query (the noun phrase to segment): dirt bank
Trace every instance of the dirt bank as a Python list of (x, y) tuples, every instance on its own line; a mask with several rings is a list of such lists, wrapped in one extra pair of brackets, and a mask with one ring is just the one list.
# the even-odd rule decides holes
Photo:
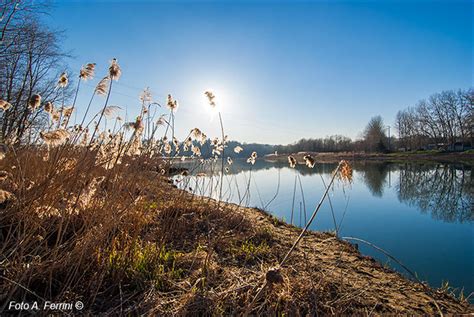
[[(409, 280), (398, 273), (383, 267), (372, 258), (361, 255), (353, 245), (337, 239), (331, 233), (310, 232), (291, 256), (281, 272), (283, 280), (273, 284), (264, 291), (263, 295), (254, 305), (252, 313), (265, 315), (283, 312), (287, 315), (344, 314), (385, 314), (390, 313), (423, 314), (456, 313), (468, 312), (468, 304), (459, 301), (444, 291), (431, 289), (426, 286)], [(226, 222), (224, 228), (212, 225), (213, 233), (218, 239), (199, 256), (194, 258), (209, 261), (206, 267), (206, 287), (191, 295), (189, 299), (179, 307), (175, 307), (173, 313), (209, 313), (242, 314), (265, 281), (265, 273), (280, 261), (299, 234), (301, 229), (286, 224), (260, 210), (221, 203), (218, 211), (220, 219), (214, 219), (209, 222)], [(177, 226), (200, 222), (199, 210), (217, 202), (199, 197), (193, 197), (193, 205), (201, 207), (194, 208), (190, 216), (188, 212), (177, 218)], [(198, 278), (189, 279), (188, 285), (196, 285)], [(189, 276), (203, 275), (202, 269)], [(195, 221), (189, 221), (195, 216)]]

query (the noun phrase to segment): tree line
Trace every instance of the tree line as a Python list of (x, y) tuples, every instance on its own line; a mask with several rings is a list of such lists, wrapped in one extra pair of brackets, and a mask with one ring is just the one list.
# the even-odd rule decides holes
[(474, 114), (473, 110), (474, 94), (474, 89), (451, 91), (445, 91), (431, 95), (428, 99), (422, 100), (414, 107), (410, 107), (397, 113), (395, 122), (395, 126), (398, 132), (398, 142), (401, 147), (408, 149), (414, 149), (426, 147), (430, 144), (443, 147), (447, 149), (453, 149), (455, 143), (472, 146), (473, 140), (473, 134)]
[(281, 153), (314, 152), (332, 152), (355, 151), (378, 152), (437, 149), (444, 150), (461, 150), (473, 148), (474, 122), (474, 88), (468, 89), (455, 91), (451, 90), (433, 94), (425, 100), (421, 100), (414, 106), (398, 111), (393, 129), (385, 124), (381, 116), (374, 116), (367, 124), (362, 134), (362, 138), (355, 140), (345, 136), (338, 135), (315, 139), (302, 139), (292, 144), (275, 146), (276, 150)]

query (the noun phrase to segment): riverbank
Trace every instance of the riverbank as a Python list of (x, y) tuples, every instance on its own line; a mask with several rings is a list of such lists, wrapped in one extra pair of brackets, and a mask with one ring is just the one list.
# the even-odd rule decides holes
[[(309, 232), (291, 255), (283, 268), (275, 274), (268, 274), (283, 258), (302, 229), (284, 223), (260, 210), (212, 200), (177, 189), (174, 182), (158, 172), (159, 162), (146, 159), (130, 160), (110, 171), (99, 168), (91, 169), (92, 181), (84, 183), (84, 167), (91, 166), (89, 161), (68, 160), (67, 168), (52, 170), (54, 178), (44, 172), (43, 156), (28, 152), (19, 152), (17, 160), (21, 165), (24, 178), (19, 178), (18, 169), (3, 163), (6, 178), (3, 189), (11, 192), (17, 199), (5, 200), (0, 209), (0, 234), (5, 252), (0, 262), (5, 279), (0, 279), (0, 311), (10, 312), (7, 303), (13, 300), (30, 302), (41, 299), (57, 302), (81, 301), (85, 304), (82, 313), (91, 314), (204, 315), (243, 315), (266, 280), (268, 285), (249, 310), (255, 315), (378, 314), (459, 314), (471, 309), (468, 304), (453, 297), (447, 289), (435, 290), (407, 279), (400, 274), (382, 266), (372, 258), (361, 255), (354, 246), (338, 239), (331, 233)], [(80, 193), (77, 206), (67, 203), (63, 191), (76, 188), (83, 183), (85, 195)]]
[[(457, 152), (427, 151), (396, 152), (392, 153), (376, 153), (354, 152), (303, 152), (290, 154), (297, 159), (298, 163), (305, 164), (304, 155), (310, 155), (318, 162), (337, 162), (341, 160), (356, 161), (370, 160), (377, 161), (390, 161), (394, 162), (401, 161), (431, 161), (451, 163), (460, 162), (470, 164), (474, 164), (474, 151)], [(282, 162), (288, 160), (288, 154), (271, 154), (264, 157), (265, 160), (273, 162)]]
[[(295, 250), (280, 273), (282, 280), (271, 284), (262, 297), (255, 305), (253, 312), (257, 314), (274, 314), (278, 312), (290, 315), (339, 314), (439, 314), (439, 310), (452, 314), (468, 312), (469, 307), (467, 303), (459, 301), (444, 290), (435, 290), (427, 286), (409, 280), (397, 272), (382, 266), (372, 258), (360, 254), (356, 247), (335, 237), (333, 233), (321, 232), (309, 232)], [(213, 246), (211, 251), (202, 254), (202, 261), (206, 256), (209, 261), (211, 287), (197, 298), (202, 313), (216, 313), (216, 306), (231, 314), (241, 314), (245, 309), (265, 280), (265, 273), (281, 260), (301, 231), (301, 229), (287, 224), (260, 210), (253, 208), (247, 208), (228, 203), (220, 203), (218, 211), (223, 219), (228, 219), (232, 224), (231, 229), (214, 227), (216, 236), (220, 236)], [(204, 206), (218, 205), (216, 201), (187, 194), (196, 205), (198, 211)], [(178, 223), (183, 221), (185, 226), (192, 226), (193, 220), (178, 217)], [(204, 308), (201, 296), (205, 296), (208, 307)], [(198, 212), (195, 220), (201, 219)]]

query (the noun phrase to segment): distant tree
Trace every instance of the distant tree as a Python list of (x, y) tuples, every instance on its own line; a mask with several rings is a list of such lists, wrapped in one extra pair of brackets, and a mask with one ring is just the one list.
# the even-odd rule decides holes
[(446, 91), (431, 95), (428, 99), (419, 101), (417, 105), (398, 112), (396, 118), (396, 127), (398, 131), (400, 144), (404, 147), (413, 149), (422, 148), (430, 144), (443, 143), (449, 146), (457, 142), (470, 143), (472, 147), (473, 133), (474, 91), (472, 88), (468, 90)]
[(382, 152), (387, 150), (386, 141), (387, 143), (387, 138), (384, 132), (385, 128), (383, 120), (381, 116), (376, 116), (371, 118), (364, 131), (364, 139), (367, 152), (368, 151)]
[(295, 143), (287, 145), (281, 145), (275, 146), (275, 150), (276, 150), (280, 153), (313, 152), (332, 152), (353, 151), (353, 141), (349, 138), (345, 136), (339, 135), (333, 135), (325, 138), (309, 139), (301, 139)]

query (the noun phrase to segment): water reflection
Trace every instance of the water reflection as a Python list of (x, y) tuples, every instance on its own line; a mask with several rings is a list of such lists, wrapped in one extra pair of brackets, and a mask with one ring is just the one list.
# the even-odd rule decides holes
[[(403, 163), (393, 163), (378, 161), (353, 162), (354, 180), (348, 191), (337, 181), (335, 188), (330, 194), (334, 212), (326, 200), (310, 230), (333, 230), (335, 221), (343, 226), (339, 230), (342, 236), (353, 236), (367, 240), (388, 251), (433, 286), (440, 287), (443, 281), (459, 289), (464, 287), (465, 295), (473, 291), (473, 258), (472, 229), (474, 217), (473, 205), (474, 197), (472, 178), (473, 166), (464, 164), (422, 163), (409, 162)], [(289, 168), (287, 161), (278, 163), (259, 160), (253, 166), (242, 160), (235, 160), (224, 179), (224, 200), (265, 209), (280, 219), (299, 225), (304, 224), (304, 201), (310, 210), (317, 205), (324, 189), (323, 180), (328, 181), (337, 163), (318, 163), (313, 170), (299, 164), (295, 169)], [(198, 195), (217, 197), (220, 167), (220, 161), (213, 164), (208, 162), (190, 174), (204, 173), (215, 177), (195, 177), (185, 178)], [(386, 263), (386, 257), (371, 249), (361, 246), (361, 252)], [(401, 271), (400, 267), (393, 265), (394, 269)], [(305, 191), (300, 190), (300, 180)]]
[[(376, 161), (352, 162), (354, 171), (361, 176), (356, 181), (362, 181), (374, 197), (383, 197), (386, 191), (395, 191), (400, 202), (415, 207), (423, 213), (429, 212), (434, 219), (450, 222), (472, 222), (474, 218), (474, 186), (471, 181), (473, 166), (462, 164), (420, 163), (411, 162), (405, 163), (395, 163)], [(229, 170), (228, 174), (238, 174), (251, 171), (288, 168), (287, 162), (272, 162), (258, 159), (254, 165), (247, 164), (244, 160), (236, 160)], [(329, 174), (336, 168), (337, 163), (318, 163), (314, 169), (310, 169), (300, 163), (295, 169), (302, 175)], [(210, 167), (205, 167), (201, 171), (209, 171)]]
[(382, 197), (384, 193), (384, 189), (387, 185), (389, 176), (391, 176), (393, 166), (389, 163), (385, 162), (368, 162), (364, 163), (360, 163), (355, 165), (358, 166), (353, 168), (361, 172), (362, 172), (364, 182), (374, 197)]
[(466, 221), (470, 222), (474, 220), (473, 203), (473, 186), (471, 178), (472, 172), (472, 167), (461, 165), (448, 165), (444, 164), (428, 165), (421, 165), (405, 164), (400, 166), (399, 173), (399, 181), (397, 185), (398, 196), (399, 200), (411, 206), (416, 206), (421, 212), (430, 212), (435, 219), (451, 222), (457, 221), (462, 222)]

